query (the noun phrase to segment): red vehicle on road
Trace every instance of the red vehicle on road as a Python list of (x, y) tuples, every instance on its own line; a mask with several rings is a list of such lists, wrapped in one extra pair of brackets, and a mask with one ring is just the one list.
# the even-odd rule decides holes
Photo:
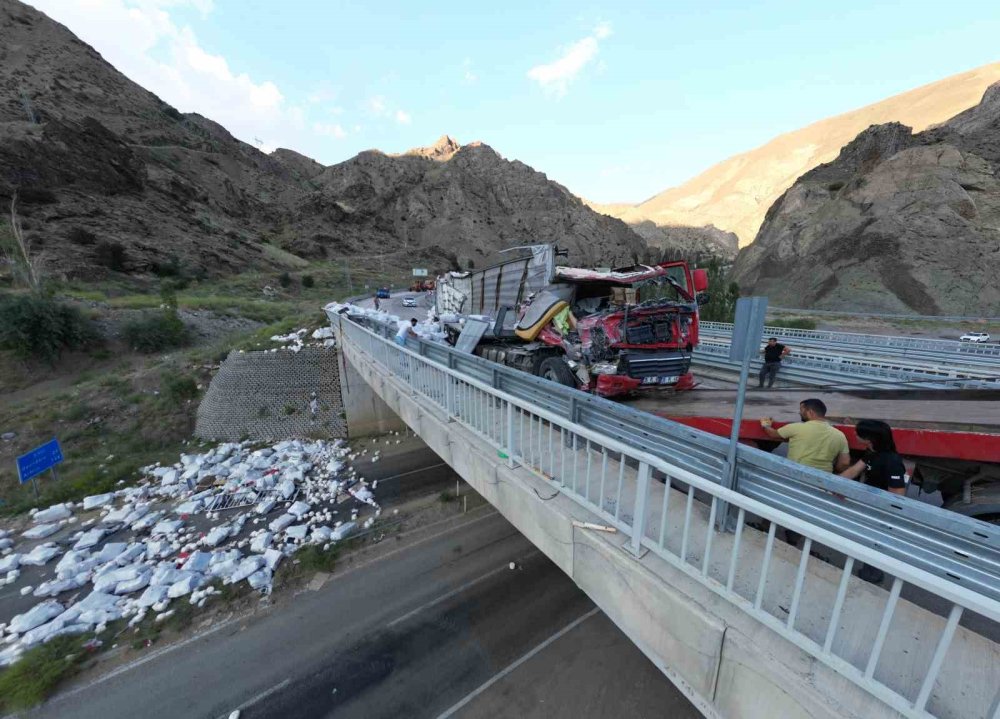
[(547, 244), (520, 248), (531, 253), (477, 272), (450, 272), (437, 280), (436, 308), (446, 327), (455, 338), (469, 317), (487, 321), (489, 326), (473, 349), (478, 356), (605, 397), (623, 396), (636, 390), (659, 387), (690, 388), (694, 383), (689, 370), (692, 350), (698, 345), (698, 306), (707, 300), (707, 273), (703, 270), (691, 270), (684, 261), (610, 269), (590, 269), (556, 266), (557, 248)]

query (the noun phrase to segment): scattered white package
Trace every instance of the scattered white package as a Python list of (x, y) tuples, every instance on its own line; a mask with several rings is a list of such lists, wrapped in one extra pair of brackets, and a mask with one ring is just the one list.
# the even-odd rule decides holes
[(309, 503), (302, 501), (296, 501), (286, 509), (286, 512), (296, 517), (296, 519), (301, 519), (310, 510), (311, 506)]
[(8, 632), (21, 634), (45, 623), (64, 612), (64, 607), (54, 599), (37, 604), (28, 611), (13, 618), (8, 625)]
[(104, 493), (106, 494), (94, 495), (85, 497), (83, 501), (83, 510), (89, 510), (109, 504), (114, 500), (114, 493)]
[(282, 531), (287, 527), (294, 523), (295, 519), (292, 515), (284, 514), (270, 522), (269, 529), (273, 532), (277, 533)]
[(271, 544), (274, 534), (271, 532), (265, 531), (258, 535), (251, 541), (250, 548), (251, 551), (257, 553), (261, 553), (267, 549)]
[(78, 550), (86, 549), (94, 546), (105, 536), (105, 530), (100, 528), (94, 528), (83, 533), (78, 540), (73, 546), (73, 549)]
[(288, 527), (285, 532), (286, 537), (294, 540), (301, 541), (305, 539), (309, 531), (309, 525), (305, 524)]
[(47, 545), (39, 545), (29, 553), (21, 557), (21, 565), (42, 566), (62, 552), (58, 547)]
[(341, 540), (353, 532), (356, 527), (356, 522), (350, 521), (342, 524), (337, 527), (331, 532), (330, 537), (331, 540)]
[(188, 573), (188, 576), (176, 582), (170, 586), (167, 595), (170, 598), (177, 598), (189, 594), (203, 583), (204, 579), (203, 575), (195, 573)]
[(40, 524), (22, 533), (22, 537), (26, 539), (41, 539), (50, 536), (59, 530), (60, 526), (58, 523), (53, 523), (49, 524)]
[(72, 514), (71, 509), (65, 504), (56, 504), (38, 512), (32, 517), (32, 521), (36, 524), (48, 523), (68, 519)]

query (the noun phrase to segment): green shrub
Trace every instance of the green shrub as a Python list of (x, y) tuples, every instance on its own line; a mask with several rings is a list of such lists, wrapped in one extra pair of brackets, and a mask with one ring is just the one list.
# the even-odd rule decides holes
[(809, 318), (795, 318), (793, 319), (782, 319), (774, 321), (774, 326), (791, 329), (800, 329), (811, 330), (816, 329), (817, 325), (816, 320)]
[(315, 286), (315, 281), (312, 275), (302, 275), (301, 283), (304, 288), (311, 288)]
[(282, 273), (279, 277), (279, 284), (283, 287), (288, 288), (292, 283), (292, 279), (289, 273), (287, 271)]
[(0, 701), (4, 710), (10, 711), (26, 709), (40, 702), (48, 696), (60, 682), (74, 673), (86, 655), (82, 645), (84, 639), (78, 636), (60, 636), (25, 653), (22, 658), (0, 674)]
[(60, 355), (63, 350), (84, 348), (98, 343), (99, 336), (93, 324), (75, 308), (48, 297), (37, 295), (9, 295), (0, 297), (0, 316), (3, 320), (0, 324), (0, 348), (12, 350), (21, 358), (34, 358), (52, 362)]
[(162, 311), (147, 313), (142, 317), (126, 324), (123, 328), (123, 336), (128, 345), (138, 351), (145, 353), (153, 353), (167, 349), (185, 346), (190, 342), (190, 333), (187, 327), (179, 317), (175, 309), (169, 308)]
[(170, 403), (176, 405), (186, 400), (192, 399), (196, 397), (198, 392), (197, 382), (192, 376), (170, 371), (169, 371), (163, 373), (161, 376), (162, 385), (161, 396)]

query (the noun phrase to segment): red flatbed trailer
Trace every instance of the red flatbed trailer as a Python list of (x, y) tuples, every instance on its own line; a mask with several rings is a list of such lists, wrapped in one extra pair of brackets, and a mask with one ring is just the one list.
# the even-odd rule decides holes
[[(992, 433), (904, 427), (893, 427), (893, 434), (897, 449), (907, 462), (915, 483), (927, 492), (941, 491), (944, 508), (1000, 524), (1000, 433)], [(732, 418), (697, 416), (678, 416), (659, 410), (658, 415), (693, 428), (728, 438), (732, 427)], [(744, 419), (740, 423), (739, 442), (767, 450), (780, 444), (765, 434), (757, 419)], [(852, 450), (860, 453), (864, 448), (855, 433), (854, 424), (833, 424), (844, 433)], [(788, 423), (774, 422), (775, 429)]]

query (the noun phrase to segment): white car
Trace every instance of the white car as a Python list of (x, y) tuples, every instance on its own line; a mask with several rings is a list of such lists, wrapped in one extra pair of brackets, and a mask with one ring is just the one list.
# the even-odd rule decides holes
[(981, 343), (989, 342), (991, 338), (988, 333), (978, 332), (970, 332), (960, 336), (960, 341), (966, 342)]
[(416, 307), (417, 305), (416, 299), (412, 297), (405, 297), (402, 301), (402, 307)]

